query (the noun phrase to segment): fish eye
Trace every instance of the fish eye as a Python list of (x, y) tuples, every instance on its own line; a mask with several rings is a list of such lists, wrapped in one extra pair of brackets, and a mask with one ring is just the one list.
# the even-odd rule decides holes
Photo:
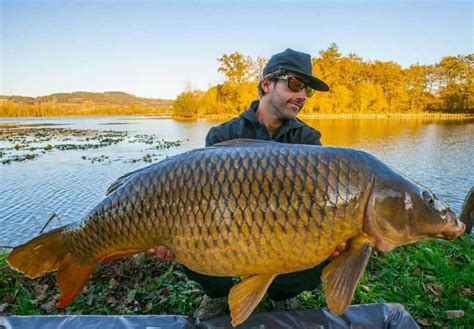
[(426, 204), (432, 207), (436, 206), (435, 205), (435, 197), (433, 193), (433, 196), (430, 192), (426, 191), (423, 191), (422, 194), (423, 199)]

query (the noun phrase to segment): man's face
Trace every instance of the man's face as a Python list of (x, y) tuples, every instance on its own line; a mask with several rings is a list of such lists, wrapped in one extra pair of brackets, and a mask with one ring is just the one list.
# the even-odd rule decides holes
[[(279, 119), (284, 120), (290, 120), (296, 118), (297, 114), (301, 111), (307, 98), (306, 89), (304, 88), (298, 92), (296, 92), (288, 88), (288, 80), (278, 80), (276, 81), (270, 82), (268, 94), (265, 96), (269, 97), (269, 102), (271, 110)], [(296, 76), (296, 77), (302, 81), (304, 80)], [(294, 76), (296, 75), (288, 74), (290, 76)]]

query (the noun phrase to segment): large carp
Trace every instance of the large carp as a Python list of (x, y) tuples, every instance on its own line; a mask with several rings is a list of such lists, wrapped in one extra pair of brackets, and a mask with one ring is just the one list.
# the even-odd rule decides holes
[(272, 281), (277, 275), (311, 268), (325, 260), (343, 242), (349, 241), (349, 249), (331, 261), (325, 268), (322, 275), (323, 288), (329, 309), (336, 314), (342, 314), (350, 304), (358, 281), (374, 248), (387, 253), (398, 246), (439, 237), (451, 240), (464, 232), (464, 224), (432, 192), (399, 174), (370, 154), (355, 149), (283, 144), (259, 141), (235, 140), (212, 147), (194, 150), (169, 158), (121, 177), (108, 189), (106, 197), (79, 224), (55, 229), (15, 248), (7, 258), (11, 267), (34, 278), (46, 272), (57, 271), (57, 280), (62, 290), (57, 306), (66, 307), (79, 292), (98, 263), (135, 254), (158, 245), (164, 245), (176, 255), (176, 260), (195, 271), (214, 276), (241, 276), (241, 281), (230, 291), (229, 302), (233, 325), (242, 324), (261, 300)]

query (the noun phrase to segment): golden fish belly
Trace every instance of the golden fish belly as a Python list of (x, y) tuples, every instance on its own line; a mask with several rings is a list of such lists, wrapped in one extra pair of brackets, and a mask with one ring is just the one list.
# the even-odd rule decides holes
[(328, 258), (338, 245), (359, 234), (362, 230), (362, 221), (363, 213), (356, 207), (345, 212), (326, 209), (325, 216), (321, 217), (320, 209), (316, 207), (310, 212), (301, 211), (297, 213), (293, 207), (289, 210), (281, 209), (275, 213), (267, 212), (264, 217), (250, 215), (235, 218), (229, 223), (223, 223), (203, 234), (193, 236), (187, 235), (174, 237), (169, 244), (177, 256), (177, 260), (193, 270), (206, 274), (220, 276), (257, 274), (264, 273), (285, 273), (297, 271), (313, 267)]

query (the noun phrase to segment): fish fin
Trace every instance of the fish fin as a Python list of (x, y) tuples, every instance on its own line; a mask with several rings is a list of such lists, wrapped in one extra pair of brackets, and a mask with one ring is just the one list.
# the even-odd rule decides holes
[(64, 247), (63, 231), (65, 227), (61, 227), (40, 235), (37, 237), (25, 243), (14, 248), (8, 256), (7, 261), (10, 266), (17, 271), (22, 273), (31, 278), (36, 278), (48, 272), (57, 271), (64, 257), (66, 256), (67, 252)]
[(69, 254), (65, 256), (57, 273), (57, 279), (62, 291), (57, 306), (59, 308), (63, 308), (70, 304), (76, 295), (80, 293), (83, 287), (89, 279), (92, 272), (99, 262), (109, 262), (118, 259), (130, 256), (142, 251), (143, 250), (132, 249), (127, 250), (122, 250), (111, 253), (103, 257), (98, 261), (86, 263), (81, 262), (73, 256)]
[(340, 315), (344, 313), (351, 302), (358, 282), (365, 269), (371, 255), (372, 247), (370, 241), (366, 238), (357, 238), (350, 241), (349, 249), (331, 261), (323, 270), (321, 279), (326, 300), (329, 309), (333, 314)]
[(472, 227), (474, 223), (474, 187), (471, 187), (470, 191), (467, 194), (462, 207), (461, 212), (459, 216), (459, 220), (463, 222), (466, 226), (466, 230), (465, 231), (468, 235), (471, 231)]
[(130, 256), (131, 256), (140, 252), (144, 250), (134, 249), (129, 249), (127, 250), (122, 250), (114, 252), (111, 253), (102, 257), (99, 261), (100, 262), (109, 262), (118, 259), (124, 258)]
[(57, 279), (58, 283), (61, 288), (61, 294), (56, 306), (59, 308), (63, 308), (70, 304), (76, 295), (80, 293), (84, 285), (89, 279), (93, 269), (97, 266), (97, 262), (82, 263), (76, 258), (70, 254), (67, 254), (62, 261), (57, 273)]
[(265, 140), (245, 139), (231, 139), (233, 140), (229, 140), (225, 141), (212, 145), (217, 147), (224, 146), (228, 147), (232, 146), (236, 146), (251, 145), (256, 146), (260, 145), (264, 146), (270, 144), (277, 144), (279, 143), (269, 140)]
[(272, 281), (276, 276), (276, 274), (262, 274), (260, 275), (256, 275), (246, 278), (231, 289), (229, 296), (229, 307), (231, 312), (232, 324), (234, 327), (244, 322), (262, 299)]
[(17, 247), (8, 255), (7, 260), (8, 264), (13, 268), (31, 278), (36, 278), (48, 272), (57, 271), (57, 280), (62, 291), (57, 306), (61, 308), (67, 306), (80, 291), (89, 278), (90, 274), (96, 265), (96, 262), (85, 264), (81, 263), (73, 256), (67, 252), (64, 246), (64, 239), (63, 232), (66, 227), (61, 227), (41, 235)]
[(114, 182), (110, 185), (106, 191), (105, 195), (107, 196), (125, 184), (132, 176), (138, 172), (147, 168), (149, 167), (144, 167), (146, 168), (141, 168), (131, 172), (125, 174), (121, 176)]

